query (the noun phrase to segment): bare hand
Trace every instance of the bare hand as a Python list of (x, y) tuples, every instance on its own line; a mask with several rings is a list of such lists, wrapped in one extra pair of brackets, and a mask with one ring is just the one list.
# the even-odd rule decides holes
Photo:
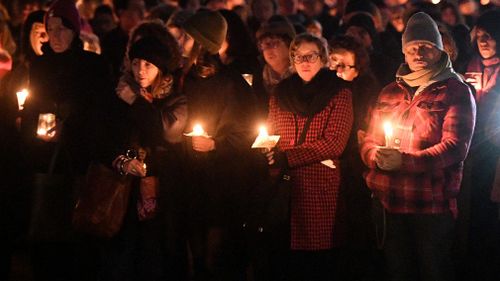
[(377, 166), (381, 169), (387, 171), (395, 171), (400, 169), (402, 164), (402, 156), (401, 152), (397, 149), (391, 148), (379, 148), (376, 153), (375, 158)]
[(212, 138), (205, 136), (193, 136), (192, 139), (192, 144), (193, 150), (200, 152), (208, 152), (214, 150), (215, 150), (215, 142)]
[(268, 165), (273, 165), (275, 163), (274, 154), (274, 150), (265, 149), (264, 153), (268, 161)]
[(145, 177), (146, 175), (146, 170), (143, 162), (140, 162), (140, 161), (136, 159), (132, 159), (132, 160), (125, 162), (123, 166), (123, 173), (128, 174), (140, 177)]

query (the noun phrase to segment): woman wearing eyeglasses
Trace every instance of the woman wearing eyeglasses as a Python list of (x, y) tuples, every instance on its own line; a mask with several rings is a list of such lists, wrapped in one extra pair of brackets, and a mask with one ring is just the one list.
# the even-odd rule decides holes
[[(371, 107), (375, 102), (381, 88), (369, 66), (369, 56), (364, 46), (351, 36), (339, 36), (330, 41), (330, 69), (334, 71), (339, 78), (351, 82), (354, 118), (353, 127), (343, 158), (342, 173), (343, 184), (342, 193), (346, 203), (347, 240), (347, 244), (352, 257), (356, 257), (356, 264), (370, 264), (370, 251), (373, 239), (370, 214), (371, 206), (371, 195), (362, 176), (365, 167), (359, 154), (358, 135), (362, 136), (367, 127), (366, 119)], [(351, 270), (352, 274), (358, 274), (356, 280), (364, 279), (369, 270)], [(372, 268), (366, 265), (365, 269)]]
[(258, 48), (261, 53), (263, 60), (263, 65), (262, 70), (257, 73), (253, 80), (253, 89), (258, 99), (260, 112), (264, 119), (267, 117), (268, 111), (269, 97), (275, 87), (278, 83), (292, 74), (288, 54), (289, 46), (295, 35), (295, 31), (293, 25), (284, 16), (274, 16), (257, 31), (256, 35)]
[(285, 280), (330, 280), (334, 271), (335, 247), (339, 245), (340, 236), (334, 230), (339, 204), (339, 190), (341, 179), (339, 159), (344, 150), (350, 134), (353, 118), (351, 92), (343, 81), (328, 69), (328, 61), (327, 44), (325, 40), (309, 34), (301, 34), (291, 43), (289, 56), (296, 73), (278, 84), (270, 100), (270, 110), (268, 120), (268, 127), (271, 133), (281, 136), (277, 148), (266, 154), (269, 165), (276, 167), (287, 167), (292, 181), (290, 209), (290, 272)]

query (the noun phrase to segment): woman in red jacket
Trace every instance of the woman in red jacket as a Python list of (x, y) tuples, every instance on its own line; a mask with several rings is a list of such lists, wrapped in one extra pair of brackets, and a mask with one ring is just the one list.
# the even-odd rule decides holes
[(348, 140), (353, 120), (351, 92), (343, 81), (327, 68), (328, 58), (326, 41), (309, 34), (301, 34), (295, 38), (290, 47), (290, 59), (297, 73), (282, 81), (277, 87), (270, 101), (270, 110), (268, 121), (270, 132), (281, 136), (277, 148), (267, 154), (269, 164), (288, 168), (292, 183), (291, 199), (290, 226), (291, 272), (286, 280), (324, 280), (331, 278), (332, 260), (334, 253), (333, 249), (338, 245), (334, 227), (338, 204), (340, 177), (339, 160)]

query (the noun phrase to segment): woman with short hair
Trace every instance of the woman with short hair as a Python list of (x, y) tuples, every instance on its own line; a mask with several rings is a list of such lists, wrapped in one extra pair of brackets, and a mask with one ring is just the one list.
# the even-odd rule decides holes
[(311, 34), (302, 34), (297, 36), (291, 44), (289, 55), (291, 63), (296, 73), (278, 84), (270, 101), (268, 124), (270, 134), (281, 136), (276, 148), (266, 154), (270, 165), (287, 169), (291, 178), (291, 194), (290, 237), (291, 262), (289, 275), (286, 280), (330, 280), (333, 275), (335, 249), (339, 244), (340, 237), (334, 229), (339, 208), (338, 201), (341, 178), (340, 169), (340, 157), (344, 150), (350, 134), (353, 118), (351, 92), (343, 81), (327, 68), (329, 61), (326, 41)]

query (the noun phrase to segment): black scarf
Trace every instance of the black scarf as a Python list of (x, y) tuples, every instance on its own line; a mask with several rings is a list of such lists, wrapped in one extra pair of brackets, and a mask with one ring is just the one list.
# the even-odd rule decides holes
[(275, 92), (277, 96), (280, 108), (287, 111), (306, 117), (312, 116), (325, 108), (329, 103), (332, 97), (338, 93), (340, 89), (347, 87), (347, 83), (335, 75), (335, 73), (325, 68), (322, 68), (309, 83), (305, 83), (299, 76), (298, 74), (294, 74), (277, 85)]

